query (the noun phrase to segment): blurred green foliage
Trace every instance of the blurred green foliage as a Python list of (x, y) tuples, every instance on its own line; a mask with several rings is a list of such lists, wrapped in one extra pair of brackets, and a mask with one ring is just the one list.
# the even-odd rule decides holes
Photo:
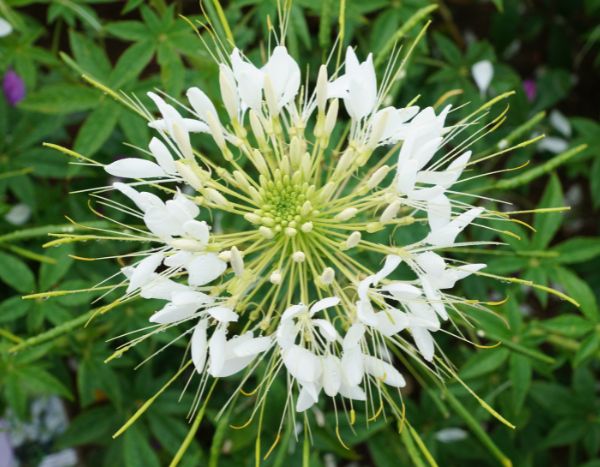
[[(462, 286), (471, 297), (509, 301), (498, 307), (499, 315), (473, 315), (478, 331), (467, 329), (467, 337), (486, 349), (442, 337), (441, 345), (471, 388), (517, 427), (514, 431), (498, 423), (458, 384), (449, 380), (444, 387), (415, 374), (404, 394), (410, 425), (399, 434), (396, 420), (382, 418), (368, 424), (359, 414), (353, 430), (343, 420), (340, 430), (348, 450), (337, 441), (332, 407), (323, 405), (315, 418), (310, 466), (351, 463), (380, 466), (429, 465), (429, 452), (442, 466), (512, 464), (516, 466), (600, 466), (600, 313), (597, 305), (600, 291), (600, 140), (598, 74), (600, 67), (600, 0), (493, 1), (347, 0), (344, 20), (345, 42), (357, 45), (361, 53), (373, 51), (382, 67), (396, 40), (407, 45), (430, 15), (433, 22), (426, 38), (417, 47), (406, 76), (395, 90), (395, 105), (404, 105), (418, 94), (423, 104), (433, 104), (448, 91), (459, 90), (446, 102), (478, 107), (485, 99), (513, 89), (507, 121), (501, 128), (472, 146), (480, 156), (544, 132), (566, 146), (556, 154), (546, 145), (532, 145), (483, 163), (482, 171), (502, 171), (531, 161), (526, 169), (468, 181), (468, 191), (509, 200), (519, 210), (570, 205), (570, 212), (522, 215), (536, 230), (513, 224), (502, 238), (506, 245), (483, 254), (491, 273), (512, 276), (562, 290), (581, 304), (579, 310), (539, 289), (470, 277)], [(63, 155), (42, 146), (42, 142), (59, 143), (105, 163), (134, 150), (122, 143), (145, 147), (150, 133), (143, 120), (82, 80), (81, 74), (146, 101), (145, 92), (156, 87), (176, 96), (193, 83), (217, 95), (217, 68), (195, 33), (179, 14), (196, 21), (201, 13), (197, 2), (81, 0), (0, 0), (0, 14), (14, 26), (13, 33), (0, 39), (0, 71), (14, 70), (25, 82), (26, 96), (15, 108), (0, 97), (0, 213), (3, 217), (20, 204), (32, 211), (21, 226), (9, 215), (0, 220), (0, 414), (8, 410), (26, 420), (33, 397), (58, 394), (67, 406), (72, 424), (46, 451), (76, 446), (84, 466), (166, 466), (188, 431), (186, 416), (192, 394), (179, 399), (183, 384), (167, 390), (132, 428), (114, 441), (110, 435), (171, 377), (182, 348), (175, 346), (134, 371), (133, 367), (174, 336), (169, 332), (139, 346), (130, 354), (104, 364), (115, 344), (107, 339), (143, 327), (154, 306), (140, 302), (124, 305), (84, 328), (99, 292), (23, 301), (20, 295), (42, 291), (86, 288), (117, 271), (116, 261), (93, 262), (76, 261), (71, 257), (107, 256), (127, 251), (124, 245), (89, 243), (42, 249), (49, 233), (76, 228), (66, 218), (90, 225), (103, 225), (88, 209), (85, 195), (68, 193), (107, 184), (105, 173), (69, 163)], [(182, 465), (254, 465), (256, 425), (240, 430), (230, 428), (245, 421), (252, 400), (244, 400), (220, 419), (210, 410)], [(340, 18), (338, 1), (295, 0), (286, 44), (313, 71), (335, 42)], [(222, 3), (236, 42), (253, 59), (265, 55), (268, 19), (277, 18), (275, 1), (239, 0)], [(302, 447), (288, 429), (264, 465), (301, 465)], [(471, 66), (484, 59), (493, 62), (494, 76), (486, 97), (481, 95), (472, 78)], [(274, 440), (280, 415), (276, 403), (264, 416), (263, 455)], [(548, 117), (557, 109), (567, 116), (567, 129)], [(273, 386), (274, 399), (283, 405), (285, 386)], [(25, 465), (37, 465), (38, 457), (21, 452)], [(466, 261), (482, 260), (482, 255), (465, 249)], [(209, 16), (216, 15), (212, 1), (203, 3)], [(491, 234), (482, 231), (474, 239), (489, 239)], [(215, 396), (217, 402), (227, 400), (225, 391)]]

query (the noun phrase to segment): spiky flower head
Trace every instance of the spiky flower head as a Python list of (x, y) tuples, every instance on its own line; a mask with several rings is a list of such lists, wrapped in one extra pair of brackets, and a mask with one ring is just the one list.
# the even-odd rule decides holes
[[(351, 46), (346, 49), (343, 64), (324, 63), (315, 75), (302, 76), (302, 69), (280, 40), (262, 64), (251, 62), (239, 49), (218, 53), (220, 97), (213, 100), (199, 87), (189, 88), (182, 103), (159, 91), (147, 94), (156, 106), (151, 112), (133, 101), (129, 101), (156, 132), (143, 156), (121, 159), (103, 167), (107, 173), (120, 179), (111, 185), (120, 194), (95, 196), (143, 224), (109, 232), (110, 236), (147, 246), (127, 256), (116, 289), (127, 291), (115, 304), (137, 297), (162, 300), (163, 305), (149, 317), (150, 328), (118, 350), (119, 354), (168, 328), (176, 328), (189, 343), (179, 375), (192, 364), (198, 390), (194, 410), (206, 401), (218, 379), (242, 374), (239, 388), (254, 380), (256, 403), (249, 420), (268, 403), (271, 385), (280, 377), (287, 383), (287, 398), (281, 419), (310, 409), (325, 398), (351, 415), (359, 402), (369, 417), (387, 409), (402, 419), (401, 388), (407, 384), (398, 364), (412, 361), (439, 374), (455, 374), (433, 337), (458, 317), (469, 323), (469, 309), (487, 310), (487, 304), (451, 293), (457, 282), (472, 274), (481, 274), (485, 264), (468, 264), (448, 256), (455, 247), (487, 242), (468, 242), (462, 233), (467, 226), (485, 221), (504, 221), (508, 216), (477, 205), (481, 198), (458, 191), (457, 185), (474, 162), (469, 146), (475, 139), (459, 139), (464, 129), (479, 122), (490, 106), (481, 107), (462, 120), (455, 119), (451, 107), (391, 106), (393, 85), (403, 76), (406, 61), (393, 54), (384, 74), (377, 78), (372, 53), (362, 60)], [(212, 141), (218, 150), (206, 154), (197, 149), (196, 140)], [(410, 230), (414, 241), (401, 244), (398, 229)]]

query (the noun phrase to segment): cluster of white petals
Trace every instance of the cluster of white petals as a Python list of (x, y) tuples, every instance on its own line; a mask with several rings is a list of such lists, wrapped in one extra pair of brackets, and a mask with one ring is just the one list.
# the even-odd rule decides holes
[[(148, 145), (147, 156), (120, 159), (104, 166), (107, 173), (120, 179), (112, 186), (129, 200), (119, 208), (144, 222), (132, 235), (151, 244), (151, 249), (134, 254), (135, 261), (123, 268), (127, 297), (164, 300), (164, 304), (148, 318), (158, 329), (181, 327), (190, 336), (189, 357), (201, 378), (224, 378), (244, 371), (245, 380), (258, 370), (269, 376), (284, 369), (296, 412), (303, 412), (319, 402), (321, 396), (364, 402), (385, 387), (400, 389), (407, 383), (390, 348), (435, 366), (436, 346), (433, 335), (469, 301), (448, 293), (458, 281), (481, 270), (485, 264), (467, 264), (442, 256), (440, 249), (452, 248), (463, 230), (488, 211), (456, 200), (453, 187), (470, 164), (471, 150), (446, 150), (460, 126), (446, 125), (452, 109), (382, 106), (395, 75), (394, 69), (378, 84), (372, 53), (361, 63), (352, 47), (347, 49), (344, 65), (330, 77), (327, 65), (321, 65), (313, 90), (302, 84), (301, 68), (283, 45), (277, 45), (264, 65), (257, 66), (236, 48), (219, 67), (220, 102), (216, 104), (197, 86), (186, 91), (186, 105), (160, 93), (148, 93), (161, 115), (148, 123), (157, 132)], [(415, 224), (428, 229), (419, 241), (403, 246), (371, 240), (370, 234)], [(198, 151), (198, 141), (209, 136), (220, 150), (216, 157)], [(215, 234), (210, 225), (220, 210), (223, 222)], [(232, 230), (227, 222), (235, 216), (240, 230)], [(367, 266), (374, 259), (383, 264), (378, 271)], [(393, 148), (385, 159), (371, 157)], [(348, 118), (340, 118), (342, 102)], [(348, 121), (348, 132), (337, 131)], [(391, 278), (402, 270), (402, 280)]]

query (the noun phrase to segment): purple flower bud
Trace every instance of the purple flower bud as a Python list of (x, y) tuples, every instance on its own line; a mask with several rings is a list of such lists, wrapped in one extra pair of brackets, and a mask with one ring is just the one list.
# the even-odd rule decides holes
[(19, 102), (25, 97), (25, 85), (23, 80), (16, 72), (12, 70), (8, 70), (4, 76), (3, 83), (3, 89), (4, 95), (7, 101), (11, 106), (15, 106)]
[(523, 81), (523, 88), (525, 93), (527, 97), (530, 102), (534, 100), (536, 96), (537, 92), (537, 86), (535, 81), (530, 79), (528, 79)]

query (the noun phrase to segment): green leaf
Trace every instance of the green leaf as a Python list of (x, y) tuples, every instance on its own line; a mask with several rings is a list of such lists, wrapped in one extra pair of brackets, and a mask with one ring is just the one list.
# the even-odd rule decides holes
[(577, 367), (581, 365), (586, 361), (596, 354), (600, 348), (600, 336), (597, 332), (589, 336), (582, 341), (578, 350), (575, 355), (573, 359), (573, 365)]
[(562, 264), (573, 264), (591, 260), (600, 254), (600, 238), (596, 237), (576, 237), (565, 241), (554, 247), (553, 251), (559, 252), (560, 256), (556, 260)]
[(565, 268), (559, 267), (551, 271), (554, 276), (556, 281), (563, 287), (566, 293), (580, 304), (580, 309), (584, 316), (596, 322), (600, 319), (596, 299), (594, 293), (585, 281), (569, 270)]
[(121, 21), (109, 23), (105, 26), (105, 30), (110, 34), (121, 39), (131, 41), (136, 41), (151, 40), (155, 38), (150, 32), (144, 23), (137, 21)]
[(135, 424), (125, 432), (124, 437), (123, 448), (124, 450), (123, 455), (125, 462), (125, 467), (160, 467), (160, 462), (149, 443), (146, 436), (143, 436), (139, 429)]
[(566, 419), (568, 420), (563, 420), (557, 423), (546, 437), (543, 443), (543, 446), (548, 447), (572, 444), (585, 435), (588, 426), (579, 419)]
[(28, 417), (28, 403), (27, 393), (23, 391), (20, 379), (15, 372), (11, 372), (6, 375), (3, 382), (4, 388), (4, 395), (9, 405), (15, 412), (19, 418), (24, 419)]
[(531, 384), (532, 376), (532, 366), (530, 360), (525, 356), (514, 353), (510, 356), (509, 369), (509, 377), (512, 384), (513, 400), (513, 409), (515, 413), (519, 413), (522, 408)]
[(34, 291), (35, 287), (35, 277), (25, 262), (14, 256), (1, 252), (0, 253), (0, 279), (4, 282), (16, 290), (25, 293)]
[(482, 350), (473, 355), (463, 366), (458, 374), (464, 379), (470, 379), (479, 377), (497, 370), (507, 359), (509, 355), (509, 351), (504, 348), (498, 348), (496, 349)]
[(596, 157), (592, 165), (589, 178), (590, 187), (593, 204), (596, 209), (600, 206), (600, 157)]
[(112, 67), (110, 62), (104, 50), (87, 37), (74, 31), (69, 31), (69, 37), (70, 43), (74, 58), (78, 65), (84, 69), (87, 73), (100, 80), (105, 80), (108, 76)]
[(462, 60), (462, 55), (460, 51), (456, 45), (450, 40), (446, 37), (438, 33), (437, 32), (434, 36), (435, 42), (441, 53), (448, 62), (453, 65), (458, 65)]
[(149, 41), (143, 41), (135, 44), (129, 47), (119, 58), (112, 73), (110, 79), (112, 88), (119, 88), (138, 77), (138, 76), (148, 64), (152, 58), (155, 50), (154, 44)]
[(69, 256), (74, 252), (72, 245), (62, 245), (64, 246), (54, 248), (47, 250), (46, 254), (57, 261), (53, 264), (45, 263), (41, 265), (39, 278), (40, 290), (47, 291), (61, 279), (62, 279), (69, 270), (73, 263), (73, 259)]
[[(548, 246), (562, 222), (564, 213), (537, 213), (534, 218), (534, 227), (536, 230), (532, 240), (532, 248), (541, 250)], [(564, 199), (560, 182), (555, 173), (550, 178), (538, 207), (538, 208), (561, 207), (564, 205)]]
[(32, 393), (37, 394), (60, 395), (69, 399), (73, 399), (71, 392), (58, 379), (43, 369), (39, 367), (28, 366), (28, 367), (19, 368), (18, 373), (21, 379), (21, 383), (24, 388), (28, 388)]
[(3, 301), (0, 305), (0, 323), (11, 322), (24, 315), (29, 311), (32, 305), (30, 301), (23, 300), (20, 296), (14, 296)]
[(594, 329), (594, 323), (578, 315), (562, 315), (543, 321), (539, 323), (540, 326), (549, 331), (568, 337), (578, 338), (590, 332)]
[(94, 154), (106, 141), (111, 135), (118, 119), (121, 109), (117, 104), (111, 101), (105, 100), (101, 105), (90, 114), (80, 129), (74, 144), (74, 150), (88, 157)]
[(28, 95), (19, 105), (21, 109), (38, 112), (53, 114), (67, 114), (87, 110), (97, 105), (99, 96), (97, 91), (86, 87), (62, 83), (63, 84), (48, 85), (42, 88), (38, 91)]
[(93, 408), (77, 415), (70, 423), (67, 429), (58, 439), (55, 446), (59, 449), (105, 441), (109, 439), (117, 424), (114, 408), (109, 406), (102, 406)]

